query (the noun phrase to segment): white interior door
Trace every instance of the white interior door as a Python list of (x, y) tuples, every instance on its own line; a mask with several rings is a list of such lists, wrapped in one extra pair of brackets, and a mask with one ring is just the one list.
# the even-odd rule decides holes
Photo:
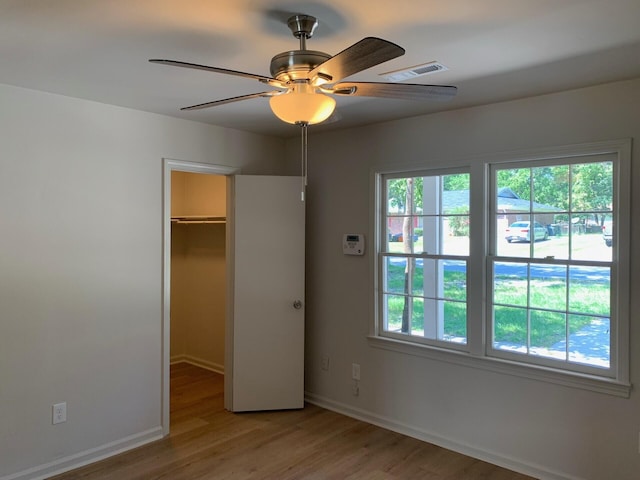
[(305, 205), (300, 199), (301, 177), (247, 176), (239, 175), (230, 177), (229, 193), (231, 210), (228, 215), (229, 289), (225, 370), (225, 407), (232, 411), (246, 411), (303, 408), (304, 390), (304, 231)]

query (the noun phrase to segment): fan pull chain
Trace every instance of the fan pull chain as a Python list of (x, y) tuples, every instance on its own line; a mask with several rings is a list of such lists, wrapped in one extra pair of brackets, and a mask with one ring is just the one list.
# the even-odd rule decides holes
[(308, 147), (308, 124), (305, 122), (300, 122), (302, 136), (301, 137), (302, 152), (301, 153), (301, 172), (302, 180), (301, 197), (301, 201), (305, 201), (307, 181), (308, 161), (307, 163)]

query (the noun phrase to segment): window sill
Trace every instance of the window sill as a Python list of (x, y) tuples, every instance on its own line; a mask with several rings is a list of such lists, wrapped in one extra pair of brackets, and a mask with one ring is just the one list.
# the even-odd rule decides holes
[(472, 368), (476, 368), (498, 373), (526, 378), (539, 381), (611, 395), (623, 398), (629, 398), (632, 387), (631, 384), (611, 379), (539, 366), (526, 364), (490, 357), (483, 357), (473, 356), (468, 353), (412, 343), (394, 339), (376, 336), (369, 336), (368, 341), (371, 346), (400, 353), (422, 357)]

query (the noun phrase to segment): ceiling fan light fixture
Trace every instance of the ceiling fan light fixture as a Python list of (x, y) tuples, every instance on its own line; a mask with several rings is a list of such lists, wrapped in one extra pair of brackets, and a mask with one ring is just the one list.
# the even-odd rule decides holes
[(281, 120), (287, 123), (294, 124), (299, 124), (303, 123), (309, 125), (321, 123), (331, 116), (336, 106), (336, 101), (327, 95), (317, 92), (316, 89), (305, 83), (301, 83), (293, 86), (291, 90), (287, 92), (270, 98), (270, 106), (274, 114)]

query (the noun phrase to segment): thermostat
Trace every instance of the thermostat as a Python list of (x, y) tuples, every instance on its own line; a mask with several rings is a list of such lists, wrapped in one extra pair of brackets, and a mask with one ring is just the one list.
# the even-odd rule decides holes
[(346, 255), (364, 255), (365, 245), (365, 240), (363, 234), (344, 234), (343, 239), (343, 253)]

